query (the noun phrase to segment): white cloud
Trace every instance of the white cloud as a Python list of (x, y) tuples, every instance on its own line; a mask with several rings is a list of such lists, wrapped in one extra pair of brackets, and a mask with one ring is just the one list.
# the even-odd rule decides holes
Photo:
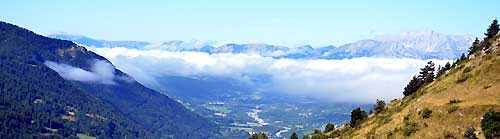
[(88, 82), (92, 82), (104, 84), (114, 84), (116, 83), (112, 80), (115, 78), (115, 68), (111, 64), (106, 61), (102, 60), (96, 60), (92, 63), (91, 70), (92, 71), (88, 71), (77, 67), (74, 67), (70, 65), (58, 63), (50, 61), (46, 61), (44, 64), (50, 68), (55, 71), (62, 77), (67, 80), (77, 81)]
[[(276, 59), (269, 57), (263, 57), (259, 55), (222, 53), (218, 54), (209, 54), (201, 52), (194, 52), (188, 51), (176, 52), (157, 50), (141, 50), (116, 47), (118, 48), (88, 48), (91, 50), (107, 58), (114, 63), (117, 67), (133, 77), (140, 82), (150, 86), (160, 85), (156, 78), (168, 75), (174, 75), (189, 76), (193, 75), (210, 76), (223, 76), (230, 77), (244, 81), (255, 81), (254, 78), (268, 77), (266, 82), (253, 82), (262, 90), (267, 91), (328, 98), (335, 101), (351, 101), (372, 102), (376, 99), (383, 99), (387, 100), (401, 97), (403, 89), (407, 82), (427, 61), (412, 59), (380, 58), (359, 58), (339, 60), (313, 59), (315, 60), (297, 59)], [(447, 61), (437, 61), (438, 65)]]

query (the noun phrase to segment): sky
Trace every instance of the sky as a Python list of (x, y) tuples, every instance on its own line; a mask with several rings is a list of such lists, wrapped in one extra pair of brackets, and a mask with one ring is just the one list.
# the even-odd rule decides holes
[(176, 1), (163, 0), (137, 1), (115, 0), (42, 0), (3, 0), (0, 5), (0, 20), (21, 26), (43, 35), (59, 32), (78, 34), (100, 39), (111, 40), (136, 40), (154, 42), (172, 40), (181, 40), (190, 41), (195, 40), (214, 41), (221, 44), (228, 43), (266, 43), (293, 47), (308, 44), (317, 47), (329, 45), (340, 45), (358, 40), (371, 38), (381, 34), (392, 34), (407, 31), (429, 29), (447, 34), (470, 34), (481, 37), (491, 20), (500, 17), (500, 1), (492, 0), (477, 1), (455, 0), (447, 0), (389, 1), (385, 0), (373, 1), (323, 1), (263, 0), (241, 1), (230, 0)]

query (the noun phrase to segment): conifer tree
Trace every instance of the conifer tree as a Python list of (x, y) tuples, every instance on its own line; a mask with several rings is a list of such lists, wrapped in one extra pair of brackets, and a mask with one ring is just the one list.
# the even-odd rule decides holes
[(423, 82), (416, 76), (413, 76), (412, 80), (410, 80), (410, 81), (406, 87), (404, 89), (403, 93), (405, 97), (408, 96), (412, 95), (415, 92), (419, 89)]
[(447, 62), (443, 67), (439, 66), (438, 71), (436, 75), (436, 79), (437, 78), (445, 74), (447, 70), (448, 71), (450, 68), (451, 70), (451, 66), (449, 62)]
[(421, 69), (419, 76), (420, 80), (424, 82), (425, 83), (429, 83), (433, 81), (435, 77), (434, 70), (435, 72), (435, 66), (434, 68), (435, 64), (431, 61), (429, 61), (425, 67)]
[(473, 42), (471, 47), (469, 48), (468, 55), (469, 56), (473, 54), (479, 50), (481, 50), (480, 46), (480, 42), (476, 36), (476, 38), (474, 42)]
[(446, 71), (450, 69), (451, 69), (451, 65), (448, 61), (443, 68), (444, 71)]
[(384, 109), (385, 111), (385, 102), (382, 100), (378, 100), (377, 98), (376, 103), (374, 109), (374, 111), (376, 114), (381, 113)]
[(500, 29), (497, 19), (495, 19), (495, 21), (494, 19), (487, 30), (487, 32), (485, 34), (487, 38), (487, 39), (492, 38), (497, 34)]
[(444, 71), (445, 72), (441, 66), (442, 65), (439, 65), (437, 71), (436, 75), (436, 79), (440, 77), (440, 75), (441, 77), (443, 73), (444, 75)]
[(489, 40), (495, 36), (499, 31), (500, 29), (497, 19), (495, 19), (491, 24), (487, 30), (486, 34), (485, 32), (486, 37), (485, 37), (483, 42), (481, 44), (481, 48), (487, 53), (491, 52), (490, 51), (491, 45), (492, 45)]
[(435, 71), (435, 64), (431, 61), (429, 61), (425, 67), (421, 69), (418, 76), (414, 76), (410, 81), (406, 87), (405, 87), (403, 92), (404, 96), (409, 96), (416, 92), (423, 84), (427, 83), (431, 83), (436, 77), (434, 73)]
[(366, 118), (367, 118), (367, 116), (366, 112), (359, 107), (355, 109), (351, 112), (351, 119), (350, 126), (354, 128), (355, 127), (359, 126), (360, 123)]
[(291, 139), (299, 139), (296, 133), (297, 132), (293, 132), (290, 138)]
[(460, 58), (460, 61), (463, 61), (467, 59), (467, 58), (463, 52)]

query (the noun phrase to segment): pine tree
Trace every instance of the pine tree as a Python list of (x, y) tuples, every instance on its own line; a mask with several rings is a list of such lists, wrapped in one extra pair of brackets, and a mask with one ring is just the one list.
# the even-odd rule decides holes
[(457, 59), (452, 63), (451, 67), (453, 68), (457, 66), (459, 61), (459, 59)]
[(381, 113), (384, 109), (385, 111), (385, 102), (382, 100), (378, 100), (377, 98), (376, 103), (374, 107), (374, 110), (376, 114)]
[(442, 69), (445, 69), (440, 66), (442, 65), (439, 65), (437, 71), (436, 75), (436, 79), (443, 75), (445, 71)]
[(485, 32), (486, 37), (485, 37), (483, 42), (480, 44), (482, 49), (487, 53), (491, 52), (490, 51), (491, 45), (492, 45), (490, 41), (489, 40), (495, 36), (499, 31), (500, 29), (497, 19), (495, 19), (491, 24), (487, 30), (486, 34)]
[(431, 83), (436, 77), (434, 73), (435, 71), (435, 64), (431, 61), (429, 61), (425, 67), (421, 69), (418, 76), (414, 76), (412, 79), (404, 89), (403, 94), (406, 96), (404, 97), (409, 96), (416, 92), (423, 84), (427, 83)]
[(469, 48), (468, 55), (469, 56), (473, 54), (479, 50), (481, 50), (480, 46), (480, 42), (478, 38), (476, 37), (475, 41), (473, 42), (471, 47)]
[(492, 38), (497, 34), (500, 29), (497, 19), (493, 20), (493, 21), (487, 30), (487, 32), (485, 34), (487, 38)]
[(359, 126), (360, 123), (366, 118), (367, 118), (367, 116), (366, 112), (359, 107), (355, 109), (351, 112), (351, 119), (350, 126), (354, 128), (355, 127)]
[(460, 61), (463, 61), (467, 59), (467, 58), (463, 52), (460, 58)]
[(416, 76), (413, 76), (412, 80), (410, 80), (410, 81), (406, 87), (404, 89), (403, 93), (405, 97), (408, 96), (412, 95), (415, 92), (419, 89), (423, 82)]
[(446, 71), (450, 69), (451, 69), (451, 65), (448, 61), (443, 68), (444, 71)]
[(296, 133), (297, 132), (293, 132), (290, 138), (291, 139), (299, 139)]
[(421, 80), (425, 83), (429, 83), (432, 82), (435, 78), (435, 73), (434, 75), (435, 68), (435, 64), (431, 61), (429, 61), (425, 67), (421, 69), (419, 76), (420, 80)]

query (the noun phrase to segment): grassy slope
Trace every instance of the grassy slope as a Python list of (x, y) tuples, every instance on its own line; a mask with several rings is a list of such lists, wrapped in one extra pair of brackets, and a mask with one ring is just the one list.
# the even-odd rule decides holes
[[(451, 69), (448, 74), (442, 76), (438, 79), (430, 84), (422, 88), (413, 96), (393, 101), (388, 104), (388, 109), (380, 114), (371, 116), (362, 124), (361, 128), (350, 131), (339, 138), (365, 138), (369, 137), (382, 138), (445, 138), (445, 135), (451, 135), (457, 138), (463, 138), (463, 133), (467, 127), (474, 127), (480, 138), (484, 138), (481, 132), (480, 124), (481, 118), (488, 109), (493, 109), (500, 112), (500, 50), (497, 49), (491, 53), (486, 55), (478, 53), (473, 57), (460, 63), (459, 65)], [(416, 123), (418, 131), (408, 136), (405, 136), (403, 130), (406, 125), (404, 119), (405, 115), (409, 117), (406, 123)], [(432, 110), (431, 118), (423, 119), (417, 113), (425, 108)], [(464, 100), (461, 103), (449, 104), (452, 99)], [(492, 46), (497, 46), (499, 42), (498, 35)], [(459, 78), (463, 78), (468, 77), (464, 82), (458, 82)], [(456, 111), (451, 112), (452, 107), (457, 107)]]

